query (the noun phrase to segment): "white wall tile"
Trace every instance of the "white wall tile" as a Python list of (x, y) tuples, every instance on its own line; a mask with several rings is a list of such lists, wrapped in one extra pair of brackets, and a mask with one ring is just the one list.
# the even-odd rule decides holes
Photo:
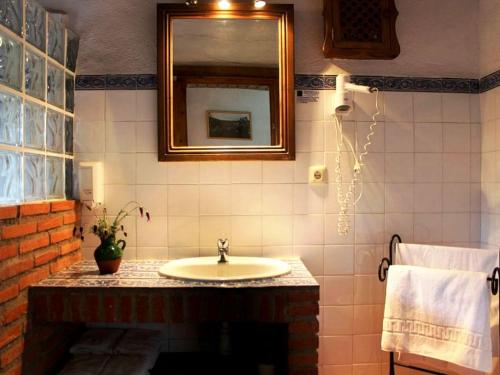
[(136, 147), (136, 152), (148, 152), (152, 153), (157, 152), (158, 146), (157, 124), (154, 122), (136, 122), (135, 125)]
[[(377, 124), (373, 125), (373, 122), (356, 122), (356, 136), (359, 142), (358, 147), (358, 152), (364, 152), (364, 147), (366, 144), (366, 148), (369, 153), (376, 152), (384, 152), (386, 147), (385, 140), (386, 125), (382, 122), (377, 122)], [(369, 134), (370, 135), (369, 140), (370, 144), (367, 146)], [(336, 148), (332, 150), (336, 152)], [(371, 136), (370, 133), (374, 133)], [(355, 140), (353, 144), (355, 144)]]
[(294, 170), (295, 162), (289, 161), (263, 161), (263, 166), (262, 177), (264, 183), (292, 183), (294, 180)]
[(443, 217), (441, 213), (421, 213), (423, 214), (416, 213), (414, 216), (414, 241), (424, 243), (438, 243), (442, 241), (442, 223)]
[(136, 124), (133, 122), (106, 122), (106, 152), (111, 153), (136, 153)]
[(136, 185), (136, 200), (153, 216), (167, 216), (167, 187), (163, 185)]
[(385, 120), (388, 121), (400, 122), (411, 121), (413, 120), (413, 97), (412, 93), (402, 92), (384, 92), (385, 104)]
[(97, 122), (105, 120), (105, 108), (106, 102), (105, 95), (105, 91), (83, 91), (79, 90), (75, 92), (75, 112), (77, 120), (87, 122)]
[(168, 207), (167, 211), (169, 216), (198, 216), (199, 214), (200, 201), (199, 194), (199, 185), (172, 185), (168, 187)]
[(209, 162), (204, 162), (200, 163), (199, 170), (199, 180), (200, 184), (227, 184), (231, 183), (231, 162), (211, 161)]
[(136, 154), (116, 153), (106, 153), (104, 163), (104, 184), (134, 184), (136, 180)]
[(386, 247), (379, 245), (356, 245), (355, 248), (355, 271), (354, 269), (356, 275), (367, 274), (373, 274), (378, 268), (380, 261), (384, 256), (383, 251)]
[(339, 214), (326, 214), (325, 217), (325, 244), (330, 245), (347, 245), (354, 244), (354, 232), (355, 224), (354, 215), (348, 215), (347, 219), (349, 222), (350, 229), (348, 233), (344, 235), (338, 233), (338, 222)]
[(443, 157), (441, 153), (415, 153), (415, 175), (414, 182), (441, 182), (443, 179)]
[(167, 184), (167, 167), (166, 163), (162, 163), (158, 162), (157, 155), (154, 153), (136, 153), (137, 168), (137, 172), (136, 183), (141, 184)]
[(414, 185), (414, 211), (417, 212), (433, 213), (434, 212), (442, 212), (442, 202), (443, 188), (441, 183), (418, 183)]
[(355, 244), (379, 244), (384, 242), (384, 214), (355, 214)]
[(265, 246), (288, 245), (292, 245), (293, 241), (293, 216), (288, 215), (286, 216), (264, 216), (262, 219), (262, 244)]
[[(374, 114), (377, 112), (376, 105), (375, 95), (369, 95), (362, 93), (354, 93), (354, 103), (352, 115), (352, 119), (358, 121), (371, 121)], [(384, 121), (384, 93), (379, 91), (378, 96), (378, 105), (380, 114), (376, 117), (380, 121)]]
[(294, 245), (318, 245), (323, 244), (323, 232), (324, 220), (323, 215), (294, 215)]
[(299, 257), (304, 263), (312, 275), (323, 275), (324, 272), (323, 263), (324, 250), (323, 245), (294, 245), (294, 256)]
[(316, 214), (323, 213), (324, 208), (324, 204), (326, 193), (327, 186), (323, 185), (295, 184), (293, 187), (293, 209), (295, 214)]
[(385, 178), (386, 182), (399, 183), (413, 182), (414, 162), (414, 155), (410, 153), (390, 153), (385, 155)]
[(468, 182), (470, 178), (470, 155), (467, 153), (443, 153), (443, 182)]
[(264, 184), (262, 187), (262, 213), (265, 215), (285, 215), (293, 213), (293, 190), (294, 186), (290, 184)]
[(149, 222), (145, 220), (137, 220), (137, 246), (144, 247), (167, 247), (167, 217), (163, 216), (153, 216)]
[(262, 183), (262, 161), (236, 161), (231, 163), (231, 177), (232, 183), (240, 183), (244, 184), (251, 183)]
[(392, 214), (385, 214), (385, 239), (391, 238), (395, 234), (399, 234), (407, 241), (413, 241), (414, 235), (414, 218), (412, 213), (396, 213)]
[(200, 163), (196, 162), (170, 162), (172, 163), (167, 163), (168, 167), (168, 184), (199, 184), (199, 175)]
[(316, 153), (297, 153), (296, 156), (295, 168), (294, 175), (295, 175), (294, 180), (297, 183), (308, 183), (309, 171), (309, 167), (315, 165), (324, 165), (325, 161), (324, 153), (314, 152)]
[(105, 153), (106, 127), (104, 121), (83, 121), (77, 119), (75, 123), (74, 147), (75, 153)]
[(414, 148), (414, 134), (413, 123), (405, 122), (407, 123), (401, 122), (396, 123), (392, 122), (385, 122), (385, 148), (386, 152), (413, 152)]
[(352, 275), (354, 272), (354, 246), (336, 245), (326, 245), (324, 248), (324, 271), (325, 275)]
[(262, 185), (246, 184), (235, 184), (231, 186), (231, 210), (232, 214), (241, 215), (256, 215), (262, 213)]
[(469, 152), (471, 143), (470, 138), (470, 124), (460, 124), (452, 123), (450, 124), (443, 124), (443, 142), (444, 152)]
[(470, 188), (471, 184), (467, 183), (444, 183), (443, 186), (443, 212), (469, 212), (470, 210), (471, 193)]
[(112, 90), (110, 91), (106, 91), (106, 121), (137, 121), (137, 92), (133, 90)]
[(304, 152), (323, 151), (324, 147), (324, 129), (323, 122), (296, 121), (296, 151), (300, 152)]
[(415, 152), (443, 152), (443, 129), (442, 124), (438, 123), (415, 123)]
[(303, 103), (297, 100), (295, 106), (295, 116), (297, 121), (319, 121), (323, 120), (324, 114), (324, 109), (325, 99), (326, 93), (322, 90), (318, 91), (319, 99), (317, 102), (311, 102)]
[(137, 90), (137, 121), (151, 121), (156, 122), (157, 120), (158, 107), (157, 106), (157, 98), (158, 94), (156, 90)]
[(174, 254), (170, 252), (170, 248), (193, 247), (199, 247), (199, 218), (197, 217), (181, 216), (183, 217), (168, 216), (168, 240), (169, 254)]
[(414, 109), (414, 116), (415, 122), (442, 122), (442, 101), (441, 94), (437, 93), (413, 93)]
[(105, 207), (107, 208), (108, 214), (112, 215), (116, 215), (123, 206), (129, 202), (136, 200), (136, 187), (133, 185), (104, 185), (104, 191)]
[(234, 245), (241, 246), (262, 246), (262, 216), (232, 216), (232, 233), (233, 241)]
[[(218, 239), (228, 239), (231, 247), (232, 243), (232, 228), (231, 217), (227, 216), (201, 216), (200, 219), (200, 246), (205, 247), (211, 248), (216, 250), (217, 244)], [(217, 251), (213, 251), (213, 254), (209, 255), (215, 255)]]
[(448, 243), (469, 242), (470, 238), (470, 215), (465, 213), (443, 213), (443, 242)]
[[(325, 124), (325, 151), (332, 152), (337, 152), (337, 146), (339, 146), (341, 151), (348, 151), (348, 146), (346, 140), (340, 145), (340, 133), (338, 130), (337, 124), (333, 121), (326, 121)], [(342, 119), (342, 135), (344, 139), (351, 142), (354, 147), (355, 144), (357, 127), (356, 122), (351, 119)], [(383, 123), (379, 122), (379, 123), (376, 127), (377, 131), (377, 135), (383, 132)], [(367, 124), (371, 124), (371, 122), (358, 122), (358, 124), (363, 124), (359, 127), (364, 128)], [(379, 129), (379, 125), (381, 126)]]
[(368, 182), (366, 183), (359, 184), (356, 192), (356, 196), (360, 197), (358, 202), (355, 208), (355, 213), (384, 213), (385, 199), (385, 188), (383, 183), (370, 183)]
[(443, 116), (443, 122), (457, 122), (468, 123), (470, 120), (470, 102), (469, 98), (470, 94), (446, 93), (442, 94)]
[(231, 199), (231, 185), (200, 185), (200, 215), (230, 215), (232, 206)]
[(413, 197), (414, 185), (409, 183), (403, 184), (395, 184), (389, 183), (385, 185), (385, 213), (398, 213), (413, 212), (414, 206), (414, 201)]
[(323, 331), (324, 335), (328, 336), (335, 335), (348, 335), (353, 333), (353, 306), (325, 306), (324, 311), (324, 326)]

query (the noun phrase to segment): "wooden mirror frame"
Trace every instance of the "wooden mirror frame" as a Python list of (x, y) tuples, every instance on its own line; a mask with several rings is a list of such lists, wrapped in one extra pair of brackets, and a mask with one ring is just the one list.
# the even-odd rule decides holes
[[(216, 4), (201, 4), (189, 7), (184, 4), (157, 4), (158, 85), (158, 161), (164, 161), (236, 160), (295, 160), (295, 133), (294, 78), (294, 48), (293, 5), (285, 4), (268, 4), (262, 9), (257, 9), (251, 4), (243, 4), (238, 3), (232, 4), (230, 10), (219, 10)], [(173, 43), (171, 31), (172, 20), (177, 18), (274, 19), (279, 20), (279, 59), (280, 63), (278, 88), (277, 92), (279, 106), (271, 111), (279, 121), (279, 143), (274, 146), (175, 146), (173, 98), (173, 63), (172, 59)]]

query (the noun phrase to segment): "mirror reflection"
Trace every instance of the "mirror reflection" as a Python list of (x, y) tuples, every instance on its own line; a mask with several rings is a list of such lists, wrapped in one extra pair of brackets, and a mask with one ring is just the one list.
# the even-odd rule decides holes
[(172, 22), (173, 68), (173, 138), (175, 147), (218, 147), (222, 146), (241, 147), (272, 146), (280, 144), (279, 109), (279, 23), (277, 19), (225, 19), (175, 18)]

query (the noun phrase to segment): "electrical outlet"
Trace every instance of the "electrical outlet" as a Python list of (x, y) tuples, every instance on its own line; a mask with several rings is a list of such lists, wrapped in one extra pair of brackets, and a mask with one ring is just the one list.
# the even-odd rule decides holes
[(325, 183), (326, 181), (326, 166), (322, 165), (315, 165), (317, 166), (313, 166), (309, 167), (309, 183), (312, 184)]

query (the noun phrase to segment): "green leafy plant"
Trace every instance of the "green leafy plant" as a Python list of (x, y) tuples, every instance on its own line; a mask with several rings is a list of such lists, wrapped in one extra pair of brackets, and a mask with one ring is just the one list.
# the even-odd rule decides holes
[[(135, 201), (130, 201), (122, 207), (114, 219), (108, 215), (106, 207), (102, 207), (102, 209), (94, 209), (86, 204), (86, 208), (94, 213), (95, 219), (95, 223), (90, 229), (90, 233), (98, 236), (101, 242), (100, 246), (95, 250), (94, 255), (97, 260), (114, 260), (122, 257), (126, 242), (122, 239), (117, 241), (116, 236), (121, 232), (125, 238), (128, 235), (123, 224), (124, 219), (138, 211), (141, 218), (145, 217), (149, 223), (151, 219), (150, 213), (139, 203)], [(81, 237), (84, 241), (83, 229)]]

